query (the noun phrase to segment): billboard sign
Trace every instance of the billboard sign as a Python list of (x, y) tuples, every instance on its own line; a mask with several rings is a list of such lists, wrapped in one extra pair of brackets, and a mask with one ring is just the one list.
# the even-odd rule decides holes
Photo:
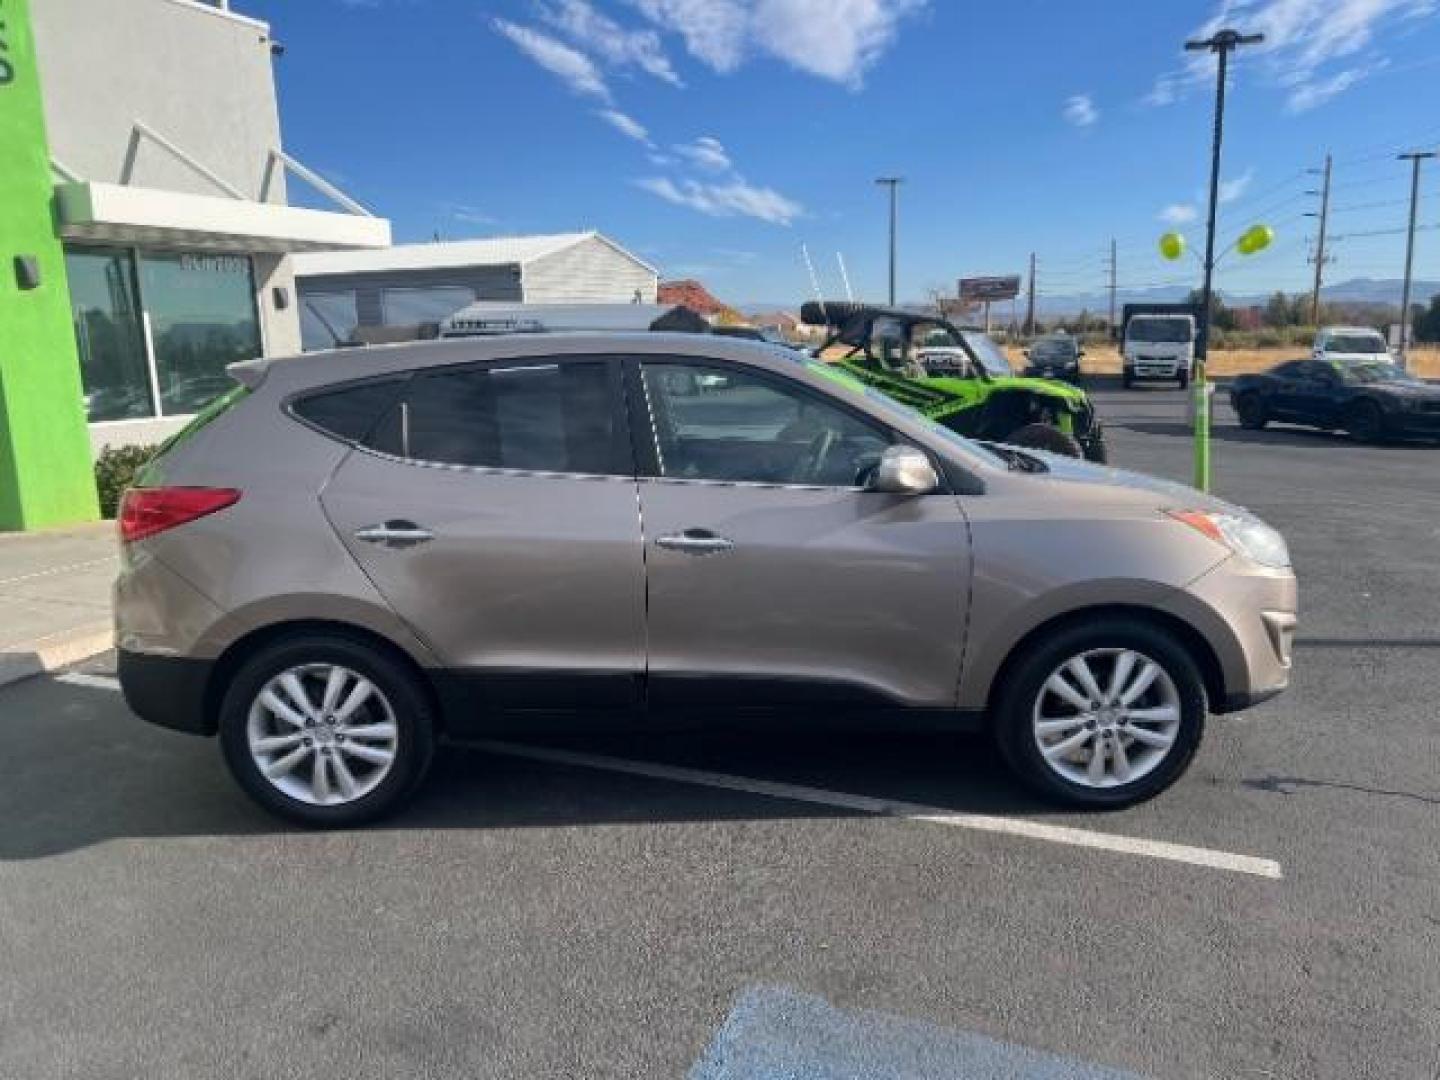
[(1021, 279), (1018, 275), (959, 278), (959, 297), (962, 301), (975, 302), (987, 302), (1008, 300), (1017, 297), (1020, 291)]

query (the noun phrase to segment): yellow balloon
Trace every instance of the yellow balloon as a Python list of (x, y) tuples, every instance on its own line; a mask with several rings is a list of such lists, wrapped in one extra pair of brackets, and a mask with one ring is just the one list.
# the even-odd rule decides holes
[(1263, 250), (1273, 242), (1274, 232), (1272, 228), (1266, 225), (1254, 225), (1241, 236), (1236, 249), (1243, 255), (1251, 255)]
[(1186, 247), (1184, 236), (1174, 231), (1161, 236), (1159, 243), (1159, 249), (1161, 254), (1165, 259), (1173, 261), (1182, 257)]

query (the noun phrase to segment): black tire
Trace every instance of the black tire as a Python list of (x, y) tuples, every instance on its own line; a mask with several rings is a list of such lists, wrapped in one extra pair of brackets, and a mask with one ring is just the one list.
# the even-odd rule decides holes
[(1268, 412), (1262, 398), (1254, 390), (1240, 394), (1235, 401), (1235, 410), (1241, 427), (1250, 430), (1263, 430), (1269, 421)]
[(1109, 463), (1108, 445), (1102, 432), (1082, 444), (1085, 459), (1093, 463), (1103, 465)]
[[(1187, 770), (1201, 743), (1208, 709), (1204, 683), (1195, 661), (1175, 635), (1142, 618), (1120, 616), (1067, 624), (1031, 643), (1007, 667), (992, 715), (993, 732), (1003, 758), (1020, 779), (1045, 798), (1069, 806), (1088, 809), (1116, 809), (1149, 799), (1169, 787)], [(1068, 660), (1094, 650), (1132, 650), (1155, 662), (1169, 679), (1178, 713), (1178, 728), (1167, 751), (1137, 780), (1096, 788), (1069, 780), (1047, 761), (1034, 730), (1034, 713), (1050, 676)], [(1130, 751), (1143, 745), (1120, 729), (1115, 738), (1131, 738)], [(1096, 671), (1097, 682), (1107, 677)]]
[(1083, 457), (1083, 451), (1079, 442), (1071, 436), (1048, 424), (1038, 422), (1025, 425), (1010, 433), (1000, 441), (1019, 447), (1034, 449), (1077, 458)]
[(1377, 443), (1382, 441), (1384, 436), (1384, 415), (1379, 405), (1369, 399), (1363, 399), (1352, 404), (1346, 411), (1343, 426), (1356, 440), (1367, 443)]
[[(378, 648), (340, 635), (304, 634), (285, 638), (260, 650), (239, 668), (224, 691), (219, 718), (219, 734), (226, 763), (238, 784), (261, 807), (289, 821), (312, 827), (349, 827), (371, 822), (396, 810), (409, 797), (426, 775), (433, 757), (435, 721), (430, 700), (419, 680), (405, 664)], [(372, 683), (392, 712), (396, 731), (392, 764), (373, 789), (352, 800), (329, 805), (314, 804), (289, 795), (265, 777), (250, 750), (247, 729), (252, 703), (272, 679), (290, 669), (310, 665), (341, 665)]]

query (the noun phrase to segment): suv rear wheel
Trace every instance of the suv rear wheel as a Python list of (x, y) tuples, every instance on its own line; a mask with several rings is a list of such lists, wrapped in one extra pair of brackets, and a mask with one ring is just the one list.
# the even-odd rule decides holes
[(1200, 745), (1207, 709), (1204, 685), (1196, 665), (1182, 644), (1166, 631), (1141, 619), (1111, 618), (1064, 627), (1032, 644), (1012, 668), (998, 703), (995, 732), (1006, 762), (1033, 788), (1050, 799), (1085, 808), (1118, 808), (1150, 798), (1171, 785), (1186, 770)]
[(261, 806), (292, 821), (315, 826), (349, 826), (371, 821), (396, 809), (421, 781), (432, 759), (434, 723), (427, 697), (409, 670), (378, 649), (344, 637), (318, 634), (287, 638), (263, 649), (243, 664), (225, 692), (218, 721), (225, 760), (238, 783)]

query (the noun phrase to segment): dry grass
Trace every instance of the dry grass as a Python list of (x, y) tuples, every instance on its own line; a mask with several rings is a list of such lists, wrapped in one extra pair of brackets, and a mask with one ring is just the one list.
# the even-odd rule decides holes
[[(1208, 363), (1208, 374), (1213, 377), (1224, 377), (1263, 371), (1285, 360), (1303, 358), (1308, 354), (1306, 348), (1285, 348), (1218, 350), (1211, 353)], [(1118, 375), (1121, 369), (1120, 355), (1116, 349), (1111, 348), (1087, 347), (1083, 368), (1086, 373)], [(1440, 347), (1429, 346), (1413, 348), (1410, 354), (1410, 370), (1421, 378), (1440, 379)], [(1009, 347), (1007, 353), (1018, 371), (1023, 367), (1024, 359), (1018, 347)]]

